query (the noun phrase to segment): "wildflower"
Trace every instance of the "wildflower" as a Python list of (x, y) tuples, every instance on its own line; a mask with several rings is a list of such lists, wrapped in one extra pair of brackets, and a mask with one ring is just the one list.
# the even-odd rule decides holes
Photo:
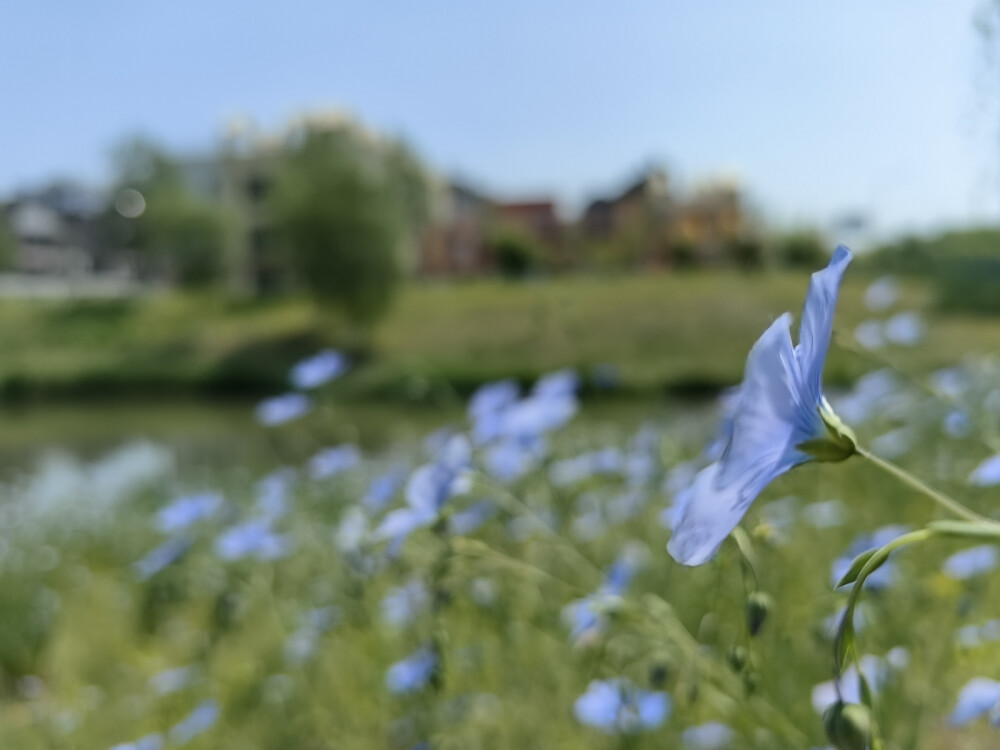
[(960, 692), (953, 710), (948, 719), (950, 724), (961, 727), (966, 726), (982, 715), (989, 713), (992, 721), (996, 723), (997, 710), (1000, 705), (1000, 682), (981, 677), (976, 677), (967, 682)]
[(163, 533), (172, 533), (188, 527), (197, 522), (211, 517), (222, 507), (223, 497), (217, 493), (209, 492), (179, 497), (157, 512), (157, 528)]
[(971, 474), (968, 480), (970, 484), (980, 487), (986, 487), (993, 486), (1000, 483), (1000, 453), (982, 461)]
[(896, 314), (887, 321), (884, 328), (885, 338), (892, 343), (903, 346), (914, 346), (922, 340), (926, 331), (926, 326), (921, 316), (915, 312), (906, 312)]
[(965, 580), (994, 570), (1000, 562), (1000, 556), (996, 547), (992, 545), (980, 545), (957, 552), (946, 559), (942, 568), (944, 573), (950, 577), (959, 580)]
[(729, 726), (720, 722), (708, 722), (684, 730), (682, 737), (685, 747), (695, 750), (723, 750), (731, 746), (734, 733)]
[[(839, 691), (833, 680), (814, 685), (811, 695), (812, 706), (818, 714), (822, 714), (839, 700), (848, 703), (858, 703), (861, 699), (861, 685), (856, 667), (852, 663), (840, 677)], [(870, 654), (859, 657), (860, 671), (871, 690), (877, 692), (882, 688), (893, 673), (906, 667), (910, 658), (907, 651), (898, 647), (890, 650), (883, 658)]]
[(942, 430), (950, 437), (958, 439), (966, 437), (969, 435), (972, 429), (972, 422), (964, 411), (957, 409), (951, 409), (942, 420)]
[(325, 349), (310, 357), (297, 363), (290, 372), (290, 381), (294, 387), (305, 390), (316, 388), (342, 375), (348, 368), (347, 358), (339, 352), (329, 349)]
[(880, 278), (871, 284), (866, 291), (865, 296), (865, 304), (871, 311), (881, 312), (891, 308), (895, 303), (899, 295), (899, 291), (898, 284), (890, 277), (886, 276)]
[(401, 540), (418, 528), (431, 525), (438, 517), (441, 508), (449, 498), (465, 489), (464, 477), (471, 460), (471, 448), (465, 436), (458, 435), (451, 438), (442, 449), (437, 460), (422, 466), (415, 470), (408, 481), (405, 492), (407, 507), (390, 512), (375, 531), (375, 538), (383, 540)]
[(330, 478), (357, 465), (361, 460), (361, 454), (358, 448), (350, 443), (340, 446), (324, 449), (313, 456), (309, 462), (309, 469), (310, 477), (315, 480), (321, 480)]
[(192, 665), (164, 670), (151, 677), (149, 681), (150, 685), (158, 695), (167, 695), (178, 691), (192, 684), (198, 678), (198, 669)]
[(860, 345), (865, 348), (871, 350), (881, 349), (885, 345), (885, 341), (882, 322), (875, 320), (868, 320), (859, 324), (854, 331), (855, 338)]
[(286, 556), (290, 551), (291, 544), (286, 537), (277, 534), (272, 531), (268, 522), (264, 520), (255, 519), (232, 527), (224, 532), (216, 539), (215, 548), (217, 554), (222, 560), (231, 561), (251, 557), (261, 560), (275, 560)]
[(184, 745), (213, 726), (218, 719), (220, 711), (217, 703), (212, 700), (206, 700), (200, 704), (180, 722), (171, 729), (170, 734), (172, 743), (176, 745)]
[(182, 537), (173, 537), (151, 551), (145, 556), (134, 564), (133, 568), (139, 580), (145, 581), (178, 561), (191, 547), (191, 541)]
[(497, 507), (492, 501), (484, 499), (472, 504), (460, 511), (453, 513), (449, 519), (449, 532), (454, 535), (461, 536), (466, 536), (473, 533), (497, 514)]
[(422, 689), (432, 680), (438, 667), (438, 657), (435, 651), (430, 647), (422, 647), (408, 657), (395, 663), (388, 668), (386, 675), (386, 686), (393, 694), (402, 694), (416, 692)]
[(630, 734), (657, 728), (665, 722), (672, 710), (672, 703), (667, 693), (642, 690), (626, 679), (594, 680), (589, 684), (586, 692), (577, 699), (574, 705), (574, 714), (581, 723), (598, 729), (608, 734)]
[(426, 609), (430, 601), (430, 593), (424, 583), (415, 579), (403, 585), (390, 590), (382, 600), (381, 605), (382, 621), (397, 628), (409, 622)]
[(849, 251), (840, 245), (827, 268), (813, 275), (803, 312), (798, 345), (793, 347), (790, 334), (790, 314), (781, 315), (764, 333), (749, 353), (733, 423), (732, 434), (720, 459), (699, 472), (676, 516), (678, 520), (667, 550), (685, 565), (699, 565), (710, 559), (767, 484), (790, 469), (812, 459), (833, 461), (846, 459), (856, 451), (853, 433), (838, 418), (821, 392), (822, 369), (830, 339), (835, 302), (842, 275), (852, 257)]
[(400, 471), (393, 470), (372, 480), (364, 497), (361, 502), (362, 506), (370, 513), (379, 513), (387, 506), (402, 484), (403, 476)]
[(260, 480), (256, 487), (256, 507), (263, 517), (271, 521), (278, 520), (288, 512), (288, 495), (296, 474), (293, 469), (287, 468), (277, 470)]
[(110, 750), (160, 750), (163, 746), (163, 740), (161, 735), (153, 733), (145, 736), (133, 742), (123, 743), (113, 746)]
[(255, 413), (258, 422), (267, 427), (278, 426), (303, 416), (310, 412), (312, 408), (312, 402), (307, 396), (297, 393), (290, 393), (270, 398), (260, 402), (256, 408)]

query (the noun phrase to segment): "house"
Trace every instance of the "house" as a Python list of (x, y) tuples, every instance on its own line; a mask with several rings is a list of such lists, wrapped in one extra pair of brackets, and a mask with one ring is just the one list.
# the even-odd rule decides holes
[(68, 183), (55, 183), (41, 190), (20, 193), (0, 208), (13, 239), (14, 250), (13, 257), (9, 259), (11, 270), (24, 273), (64, 276), (78, 276), (101, 270), (105, 258), (99, 251), (98, 223), (103, 204), (103, 196), (94, 191)]

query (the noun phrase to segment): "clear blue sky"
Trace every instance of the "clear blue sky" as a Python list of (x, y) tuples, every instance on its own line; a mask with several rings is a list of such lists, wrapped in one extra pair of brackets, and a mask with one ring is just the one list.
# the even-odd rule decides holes
[(971, 19), (978, 0), (850, 0), (839, 2), (712, 0), (625, 0), (518, 0), (511, 2), (396, 0), (333, 1), (175, 0), (168, 2), (37, 0), (6, 5), (0, 27), (0, 194), (62, 174), (97, 181), (107, 177), (110, 146), (124, 134), (146, 131), (178, 151), (210, 149), (229, 116), (246, 113), (268, 128), (304, 107), (341, 106), (352, 110), (373, 127), (405, 135), (431, 164), (446, 172), (459, 172), (509, 196), (554, 193), (572, 207), (591, 193), (614, 188), (650, 159), (664, 162), (685, 184), (718, 173), (738, 174), (766, 215), (777, 221), (827, 221), (846, 210), (868, 210), (884, 231), (1000, 217), (996, 139), (1000, 117), (979, 105), (977, 39)]

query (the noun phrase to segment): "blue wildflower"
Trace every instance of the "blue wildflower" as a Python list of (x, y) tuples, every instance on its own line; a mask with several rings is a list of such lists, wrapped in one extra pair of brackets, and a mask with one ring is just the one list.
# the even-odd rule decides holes
[(604, 581), (596, 591), (584, 598), (569, 603), (563, 610), (562, 615), (563, 619), (570, 628), (570, 639), (576, 643), (581, 643), (593, 640), (603, 633), (607, 625), (606, 612), (614, 607), (627, 590), (633, 578), (645, 561), (647, 550), (640, 545), (633, 544), (626, 547), (609, 569)]
[(312, 402), (307, 396), (297, 393), (290, 393), (270, 398), (259, 403), (256, 408), (255, 413), (258, 422), (266, 427), (277, 426), (299, 418), (309, 413), (312, 408)]
[(955, 707), (949, 717), (949, 723), (954, 726), (966, 726), (976, 719), (985, 714), (991, 714), (991, 722), (995, 725), (1000, 724), (997, 714), (1000, 709), (1000, 682), (981, 677), (977, 677), (968, 681), (959, 694)]
[(793, 347), (790, 334), (790, 316), (786, 313), (776, 320), (754, 345), (748, 357), (730, 441), (719, 461), (702, 470), (694, 480), (690, 495), (676, 525), (667, 549), (680, 563), (696, 566), (709, 560), (766, 485), (790, 469), (809, 460), (844, 460), (855, 451), (854, 437), (834, 413), (821, 391), (822, 370), (831, 335), (834, 308), (841, 278), (852, 257), (846, 247), (839, 246), (827, 268), (813, 274), (803, 311), (798, 346)]
[(310, 357), (295, 364), (290, 373), (290, 381), (294, 387), (305, 390), (316, 388), (342, 375), (348, 368), (348, 359), (339, 352), (329, 349), (325, 349)]
[(471, 448), (465, 436), (458, 435), (451, 438), (442, 448), (436, 461), (423, 465), (414, 471), (407, 484), (405, 492), (407, 507), (389, 512), (375, 532), (375, 538), (381, 540), (401, 540), (418, 528), (430, 525), (437, 519), (441, 508), (449, 498), (465, 489), (465, 476), (471, 461)]
[(517, 401), (520, 396), (519, 386), (512, 380), (503, 380), (482, 385), (470, 398), (467, 411), (470, 419), (474, 424), (481, 420), (499, 412)]
[(121, 743), (114, 746), (109, 750), (160, 750), (163, 746), (163, 739), (161, 735), (153, 733), (145, 736), (133, 742)]
[(994, 570), (1000, 562), (1000, 554), (994, 545), (979, 545), (957, 552), (946, 559), (942, 568), (943, 572), (950, 577), (959, 580), (965, 580)]
[(150, 685), (158, 695), (167, 695), (178, 691), (194, 683), (198, 676), (198, 669), (192, 665), (164, 670), (151, 677), (149, 681)]
[(922, 340), (926, 331), (926, 326), (921, 316), (915, 312), (903, 312), (892, 316), (885, 324), (884, 331), (886, 339), (892, 343), (903, 346), (914, 346)]
[(570, 368), (543, 375), (534, 385), (532, 391), (535, 396), (556, 398), (561, 397), (574, 396), (580, 387), (580, 376)]
[(1000, 483), (1000, 453), (986, 459), (981, 462), (972, 473), (969, 478), (969, 483), (975, 486), (984, 487), (994, 486)]
[(394, 694), (403, 694), (417, 692), (424, 688), (433, 678), (438, 666), (438, 657), (436, 651), (430, 647), (422, 647), (406, 658), (391, 665), (387, 671), (385, 680), (387, 689)]
[(500, 440), (489, 446), (483, 455), (483, 459), (486, 469), (491, 475), (504, 482), (513, 482), (523, 477), (540, 463), (547, 451), (547, 445), (543, 437), (535, 437), (527, 439), (508, 438)]
[(392, 470), (373, 479), (369, 485), (366, 493), (362, 499), (361, 504), (368, 513), (376, 514), (385, 509), (401, 486), (404, 478), (402, 471)]
[(589, 684), (586, 692), (577, 699), (574, 705), (574, 713), (579, 722), (609, 734), (631, 734), (654, 729), (662, 725), (670, 714), (673, 705), (669, 696), (663, 692), (647, 691), (639, 688), (626, 679), (594, 680)]
[(288, 498), (291, 486), (295, 478), (295, 470), (288, 468), (275, 471), (258, 481), (256, 488), (256, 507), (263, 517), (271, 521), (278, 520), (288, 512)]
[(942, 421), (942, 430), (950, 437), (957, 439), (966, 437), (971, 433), (972, 427), (972, 422), (965, 412), (959, 409), (951, 409), (945, 416)]
[(355, 445), (346, 444), (340, 446), (328, 448), (317, 453), (309, 460), (309, 473), (311, 478), (315, 480), (322, 480), (330, 478), (357, 465), (361, 462), (361, 453)]
[(485, 499), (478, 501), (459, 511), (453, 513), (449, 519), (449, 532), (454, 535), (461, 536), (466, 536), (473, 533), (497, 514), (497, 507), (492, 501)]
[(886, 276), (878, 279), (867, 287), (865, 295), (865, 304), (871, 310), (878, 312), (884, 311), (892, 307), (895, 303), (899, 295), (899, 287), (895, 280), (890, 277)]
[(217, 702), (211, 700), (205, 700), (194, 709), (180, 722), (173, 727), (170, 732), (171, 741), (177, 745), (185, 745), (197, 736), (211, 728), (218, 720), (220, 712)]
[(430, 593), (424, 583), (419, 580), (413, 580), (403, 585), (393, 588), (382, 598), (381, 605), (382, 620), (392, 626), (397, 627), (407, 624), (426, 609), (430, 602)]
[(876, 350), (885, 347), (884, 326), (880, 321), (874, 320), (868, 320), (862, 322), (855, 328), (854, 335), (858, 343), (863, 347), (870, 350)]
[(182, 537), (173, 537), (154, 549), (133, 565), (134, 569), (139, 580), (145, 581), (181, 559), (191, 546), (191, 541)]
[(291, 550), (291, 544), (287, 538), (274, 532), (266, 520), (254, 519), (232, 527), (220, 534), (215, 543), (215, 551), (221, 560), (232, 561), (250, 557), (260, 560), (275, 560), (286, 556)]
[(735, 733), (728, 725), (720, 722), (713, 721), (685, 729), (682, 734), (682, 739), (685, 746), (691, 750), (724, 750), (730, 747)]
[[(839, 689), (833, 680), (814, 685), (811, 695), (812, 707), (820, 715), (831, 705), (840, 700), (846, 703), (858, 703), (861, 699), (861, 685), (855, 665), (851, 664), (840, 677)], [(883, 658), (870, 654), (859, 657), (860, 671), (872, 692), (880, 691), (894, 671), (902, 670), (909, 664), (909, 655), (905, 648), (898, 647), (890, 650)]]
[(157, 512), (156, 521), (157, 528), (163, 533), (172, 533), (186, 528), (199, 521), (212, 517), (223, 506), (223, 497), (217, 493), (207, 492), (198, 494), (179, 497)]

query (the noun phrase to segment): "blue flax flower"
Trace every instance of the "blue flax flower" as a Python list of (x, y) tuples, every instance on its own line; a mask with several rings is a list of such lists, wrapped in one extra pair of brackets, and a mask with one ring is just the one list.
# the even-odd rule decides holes
[(334, 350), (325, 349), (310, 357), (297, 363), (290, 371), (290, 380), (293, 386), (303, 390), (316, 388), (342, 375), (348, 369), (348, 361), (344, 355)]
[(311, 411), (312, 403), (307, 396), (297, 393), (289, 393), (267, 399), (259, 403), (256, 408), (255, 413), (258, 422), (264, 426), (271, 427), (280, 425), (289, 422), (305, 415)]
[(209, 729), (217, 722), (220, 712), (218, 704), (213, 700), (206, 700), (201, 703), (180, 722), (171, 729), (170, 736), (173, 744), (180, 746), (186, 744), (196, 737)]
[(682, 735), (684, 746), (690, 750), (724, 750), (730, 747), (735, 733), (728, 725), (717, 721), (713, 721), (685, 729)]
[(626, 679), (595, 680), (590, 683), (586, 692), (577, 699), (574, 705), (574, 714), (581, 723), (598, 729), (608, 734), (631, 734), (656, 728), (663, 724), (671, 712), (672, 703), (667, 693), (642, 690)]
[(438, 666), (438, 658), (436, 652), (430, 647), (422, 647), (406, 658), (395, 663), (388, 668), (386, 675), (386, 686), (391, 693), (402, 694), (417, 692), (423, 689), (433, 678)]
[(966, 726), (976, 719), (985, 714), (989, 713), (991, 722), (994, 726), (1000, 726), (1000, 682), (981, 677), (977, 677), (970, 680), (960, 691), (955, 707), (949, 717), (949, 723), (954, 726)]
[(950, 577), (959, 580), (965, 580), (994, 570), (1000, 563), (1000, 555), (995, 545), (979, 545), (957, 552), (946, 559), (942, 567), (943, 572)]
[(200, 521), (212, 517), (222, 506), (224, 501), (220, 494), (213, 492), (207, 492), (198, 494), (183, 496), (177, 498), (167, 505), (159, 509), (156, 515), (156, 524), (159, 531), (167, 534), (180, 531)]
[(830, 340), (835, 303), (842, 275), (852, 257), (848, 248), (839, 246), (826, 269), (813, 274), (804, 307), (797, 346), (793, 346), (790, 333), (791, 316), (787, 313), (778, 318), (754, 345), (748, 357), (732, 427), (732, 433), (719, 460), (700, 471), (676, 512), (677, 523), (667, 549), (674, 558), (685, 565), (699, 565), (709, 560), (743, 516), (752, 502), (773, 479), (807, 460), (844, 460), (856, 450), (853, 435), (833, 412), (821, 389), (822, 369)]

